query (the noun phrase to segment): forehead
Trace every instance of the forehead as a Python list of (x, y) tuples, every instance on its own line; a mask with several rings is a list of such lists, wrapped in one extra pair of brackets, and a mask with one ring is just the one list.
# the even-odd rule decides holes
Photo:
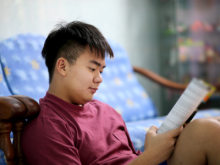
[(91, 61), (95, 61), (101, 64), (103, 68), (104, 65), (105, 67), (105, 58), (102, 58), (101, 54), (97, 54), (97, 52), (95, 51), (91, 52), (90, 48), (87, 46), (80, 56), (78, 58), (76, 62), (85, 63), (91, 63)]

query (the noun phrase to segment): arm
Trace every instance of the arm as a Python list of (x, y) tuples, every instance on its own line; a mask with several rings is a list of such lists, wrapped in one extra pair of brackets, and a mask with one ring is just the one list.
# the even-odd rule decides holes
[(156, 126), (152, 126), (149, 130), (146, 135), (145, 142), (145, 149), (143, 153), (138, 157), (136, 159), (129, 163), (129, 165), (157, 165), (168, 159), (172, 154), (173, 152), (175, 143), (178, 136), (181, 132), (182, 131), (182, 127), (178, 128), (168, 132), (161, 134), (157, 134), (156, 132), (158, 128)]
[(153, 81), (154, 82), (158, 83), (158, 84), (171, 89), (183, 91), (187, 86), (187, 84), (180, 84), (167, 79), (149, 70), (145, 68), (134, 66), (133, 65), (133, 70), (137, 73), (141, 74), (141, 75), (146, 77)]
[(22, 146), (27, 159), (30, 164), (35, 165), (47, 164), (60, 165), (64, 165), (62, 164), (68, 165), (72, 164), (77, 165), (81, 165), (78, 150), (75, 146), (74, 141), (74, 135), (70, 131), (67, 124), (59, 120), (51, 119), (44, 117), (36, 120), (39, 120), (35, 123), (30, 123), (25, 129), (22, 138)]

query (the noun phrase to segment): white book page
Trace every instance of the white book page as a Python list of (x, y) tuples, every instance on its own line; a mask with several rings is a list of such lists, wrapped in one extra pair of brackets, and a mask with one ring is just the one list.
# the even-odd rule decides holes
[(196, 109), (201, 102), (207, 94), (209, 91), (207, 86), (205, 85), (200, 81), (194, 78), (189, 84), (181, 96), (176, 103), (167, 116), (164, 121), (159, 128), (157, 132), (159, 134), (167, 132), (174, 129), (178, 128), (185, 123), (185, 122)]

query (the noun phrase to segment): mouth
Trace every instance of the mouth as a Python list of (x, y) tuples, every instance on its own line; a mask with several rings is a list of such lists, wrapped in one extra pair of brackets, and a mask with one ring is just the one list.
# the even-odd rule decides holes
[(92, 93), (97, 93), (95, 92), (99, 89), (97, 88), (91, 88), (90, 86), (89, 90), (90, 89)]

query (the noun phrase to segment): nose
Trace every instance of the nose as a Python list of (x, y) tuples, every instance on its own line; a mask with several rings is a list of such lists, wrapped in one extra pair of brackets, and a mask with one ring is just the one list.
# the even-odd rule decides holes
[(94, 78), (94, 82), (99, 84), (102, 83), (102, 78), (101, 73), (98, 73)]

